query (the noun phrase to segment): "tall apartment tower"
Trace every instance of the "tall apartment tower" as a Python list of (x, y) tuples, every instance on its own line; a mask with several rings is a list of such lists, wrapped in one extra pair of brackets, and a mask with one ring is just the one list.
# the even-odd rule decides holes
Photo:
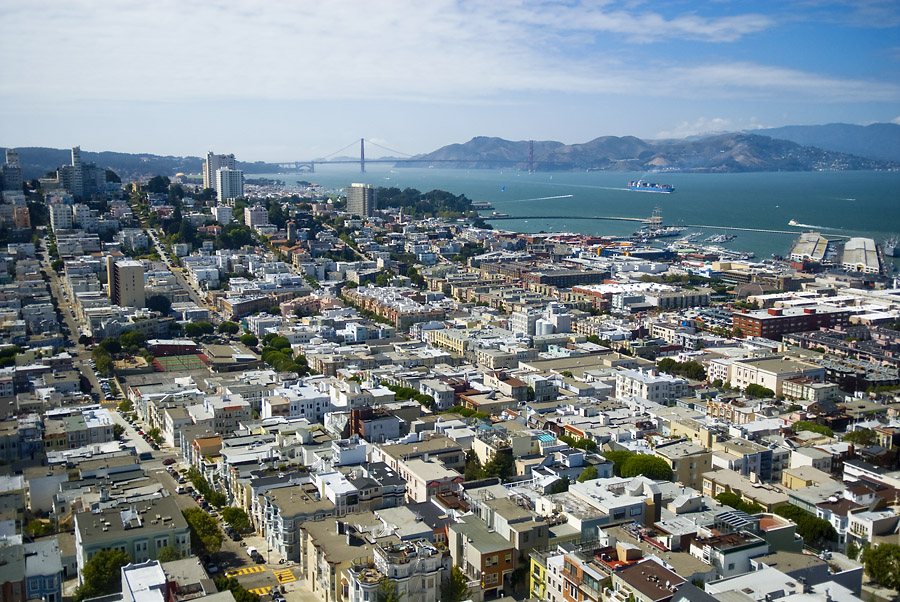
[(72, 147), (71, 153), (72, 165), (72, 171), (71, 194), (77, 198), (84, 197), (83, 163), (82, 165), (80, 146)]
[(372, 216), (377, 208), (377, 197), (375, 189), (370, 185), (359, 183), (352, 183), (347, 190), (347, 205), (346, 209), (349, 214), (365, 217)]
[(235, 158), (233, 154), (227, 155), (216, 155), (211, 151), (207, 153), (207, 157), (203, 167), (203, 182), (204, 188), (210, 188), (218, 190), (217, 185), (217, 171), (222, 168), (231, 169), (236, 169)]
[(243, 171), (230, 168), (220, 168), (215, 172), (216, 182), (217, 200), (220, 205), (229, 200), (239, 198), (243, 196)]
[(17, 151), (13, 149), (6, 149), (6, 163), (0, 167), (0, 183), (2, 183), (0, 190), (23, 192), (23, 185), (22, 174)]
[(145, 293), (144, 268), (141, 262), (130, 260), (117, 260), (113, 257), (108, 255), (107, 260), (108, 287), (111, 301), (121, 307), (145, 307)]

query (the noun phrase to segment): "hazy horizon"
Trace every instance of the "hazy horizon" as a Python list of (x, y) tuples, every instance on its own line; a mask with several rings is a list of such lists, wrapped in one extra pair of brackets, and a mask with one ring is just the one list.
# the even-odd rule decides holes
[[(211, 150), (247, 161), (293, 161), (327, 156), (364, 138), (398, 153), (418, 154), (480, 135), (516, 140), (556, 140), (570, 145), (606, 135), (654, 139), (790, 125), (900, 123), (900, 4), (891, 1), (705, 2), (476, 2), (387, 0), (343, 3), (245, 2), (193, 5), (167, 0), (108, 4), (87, 0), (59, 3), (42, 1), (0, 4), (0, 47), (7, 58), (0, 67), (0, 146), (41, 146), (198, 157)], [(391, 153), (367, 146), (369, 157)]]

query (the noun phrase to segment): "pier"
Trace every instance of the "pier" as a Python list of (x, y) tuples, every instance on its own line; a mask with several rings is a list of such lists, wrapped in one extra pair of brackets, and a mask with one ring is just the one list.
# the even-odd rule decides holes
[[(727, 226), (701, 225), (696, 224), (689, 224), (684, 227), (726, 230), (743, 231), (752, 232), (771, 233), (795, 235), (795, 236), (801, 234), (804, 230), (796, 231), (790, 231), (770, 229), (750, 228)], [(828, 237), (839, 238), (850, 238), (849, 236), (843, 235), (829, 234)]]

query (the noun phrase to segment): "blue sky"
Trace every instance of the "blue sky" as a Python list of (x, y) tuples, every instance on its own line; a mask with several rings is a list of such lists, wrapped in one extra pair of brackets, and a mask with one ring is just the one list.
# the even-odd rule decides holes
[(0, 146), (46, 146), (181, 155), (232, 151), (242, 160), (302, 160), (328, 155), (361, 137), (411, 155), (480, 135), (577, 143), (606, 135), (633, 135), (644, 138), (682, 137), (707, 132), (803, 124), (900, 122), (900, 2), (803, 0), (779, 2), (695, 1), (642, 2), (389, 0), (301, 2), (295, 0), (179, 2), (175, 0), (68, 0), (0, 1)]

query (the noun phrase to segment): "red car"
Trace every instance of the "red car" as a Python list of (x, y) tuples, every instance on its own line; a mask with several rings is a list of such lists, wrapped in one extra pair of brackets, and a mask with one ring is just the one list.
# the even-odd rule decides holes
[(161, 463), (164, 465), (170, 465), (175, 463), (176, 461), (175, 459), (171, 458), (167, 458)]

